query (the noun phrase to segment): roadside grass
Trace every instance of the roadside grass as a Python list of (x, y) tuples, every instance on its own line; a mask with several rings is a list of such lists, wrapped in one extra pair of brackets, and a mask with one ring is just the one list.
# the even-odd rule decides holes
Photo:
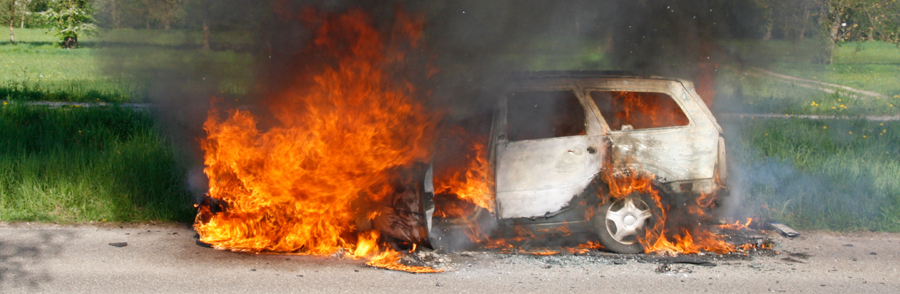
[(805, 62), (792, 62), (785, 60), (771, 64), (770, 69), (777, 72), (802, 78), (847, 86), (881, 93), (889, 96), (900, 95), (900, 48), (893, 44), (881, 42), (846, 42), (835, 45), (833, 63), (828, 65)]
[(760, 75), (751, 75), (732, 69), (720, 67), (717, 77), (716, 89), (717, 93), (713, 109), (719, 112), (742, 113), (804, 114), (813, 115), (855, 116), (878, 115), (900, 115), (900, 95), (886, 98), (882, 98), (859, 95), (848, 91), (840, 90), (830, 93), (821, 90), (802, 86), (800, 83), (784, 82), (775, 77)]
[(900, 122), (878, 122), (855, 120), (744, 120), (723, 123), (729, 145), (732, 187), (741, 194), (743, 213), (783, 222), (801, 229), (893, 231), (900, 232), (900, 180), (900, 126)]
[[(721, 121), (728, 141), (733, 191), (737, 192), (743, 213), (781, 222), (797, 228), (843, 231), (863, 230), (900, 232), (900, 129), (900, 122), (884, 122), (857, 120), (756, 119), (744, 117)], [(769, 75), (743, 69), (738, 65), (722, 65), (717, 73), (716, 98), (712, 108), (717, 112), (830, 115), (854, 117), (873, 115), (900, 115), (900, 50), (895, 45), (877, 42), (844, 43), (835, 48), (833, 65), (815, 64), (814, 41), (798, 42), (770, 41), (766, 42), (731, 42), (724, 45), (747, 62), (778, 73), (886, 94), (888, 98), (864, 96), (841, 90), (831, 93), (803, 86), (795, 82), (785, 82)]]
[(834, 47), (832, 64), (827, 65), (815, 62), (819, 54), (821, 45), (815, 41), (807, 39), (803, 41), (795, 42), (775, 40), (765, 41), (732, 41), (722, 42), (723, 50), (730, 52), (730, 55), (744, 61), (748, 64), (762, 67), (780, 73), (802, 78), (864, 89), (892, 96), (900, 93), (900, 86), (897, 82), (897, 77), (900, 73), (900, 47), (893, 44), (882, 42), (840, 42)]
[[(241, 96), (246, 94), (251, 85), (254, 72), (253, 61), (251, 54), (227, 50), (202, 51), (197, 47), (179, 47), (180, 42), (192, 42), (192, 33), (179, 31), (134, 30), (110, 31), (101, 36), (89, 36), (80, 41), (84, 47), (77, 49), (63, 49), (55, 44), (55, 38), (41, 29), (17, 29), (18, 45), (12, 45), (7, 42), (0, 42), (0, 56), (4, 57), (0, 62), (0, 100), (38, 101), (109, 102), (148, 102), (151, 89), (150, 80), (171, 72), (182, 73), (192, 65), (201, 64), (206, 72), (194, 73), (198, 80), (207, 77), (217, 80), (222, 96)], [(249, 37), (235, 38), (221, 37), (239, 45)]]
[(56, 109), (8, 103), (0, 107), (0, 169), (0, 221), (35, 221), (68, 223), (94, 221), (109, 221), (126, 222), (150, 220), (188, 222), (193, 218), (192, 197), (185, 187), (186, 168), (182, 157), (161, 134), (151, 114), (117, 107), (64, 107)]

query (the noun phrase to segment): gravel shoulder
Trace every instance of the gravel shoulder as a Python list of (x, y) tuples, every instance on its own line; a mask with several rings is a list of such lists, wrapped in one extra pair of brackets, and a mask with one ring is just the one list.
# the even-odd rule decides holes
[(0, 225), (0, 293), (38, 292), (145, 293), (171, 292), (175, 293), (290, 292), (331, 293), (335, 292), (390, 293), (447, 292), (454, 293), (563, 292), (580, 292), (602, 290), (623, 292), (726, 292), (730, 293), (785, 292), (810, 292), (821, 293), (857, 291), (882, 293), (900, 291), (900, 233), (851, 233), (805, 232), (793, 239), (772, 235), (776, 253), (722, 260), (713, 259), (715, 266), (652, 263), (610, 254), (538, 256), (479, 252), (452, 253), (441, 256), (450, 271), (436, 274), (409, 274), (366, 267), (361, 260), (278, 255), (262, 255), (215, 250), (197, 245), (193, 230), (188, 225), (115, 225), (111, 224), (68, 226), (22, 223)]

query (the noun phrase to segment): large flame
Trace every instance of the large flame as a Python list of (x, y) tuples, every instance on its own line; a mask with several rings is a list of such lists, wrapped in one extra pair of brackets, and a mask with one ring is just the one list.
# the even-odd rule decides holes
[[(434, 183), (435, 194), (438, 199), (434, 200), (442, 205), (436, 205), (435, 215), (442, 218), (461, 217), (471, 214), (477, 206), (492, 212), (494, 209), (493, 204), (494, 200), (492, 188), (494, 183), (487, 157), (485, 142), (486, 138), (470, 135), (463, 128), (453, 128), (447, 132), (452, 139), (459, 140), (468, 145), (468, 149), (465, 155), (466, 161), (453, 160), (435, 171)], [(457, 162), (464, 162), (464, 166), (457, 164)]]
[(403, 67), (409, 52), (418, 52), (422, 22), (398, 11), (397, 24), (387, 33), (376, 29), (368, 15), (359, 9), (337, 15), (328, 15), (310, 12), (305, 16), (314, 33), (314, 38), (304, 53), (319, 56), (320, 64), (307, 65), (310, 70), (299, 75), (295, 86), (271, 99), (268, 109), (274, 119), (263, 127), (257, 115), (245, 110), (227, 110), (224, 118), (214, 104), (203, 127), (209, 135), (202, 142), (210, 188), (208, 196), (222, 205), (224, 211), (216, 211), (208, 205), (201, 207), (194, 226), (203, 242), (220, 249), (255, 252), (277, 252), (316, 255), (342, 254), (349, 257), (374, 258), (373, 265), (382, 265), (397, 260), (394, 255), (379, 248), (377, 231), (360, 231), (356, 226), (358, 219), (372, 219), (378, 214), (377, 203), (392, 193), (391, 180), (396, 177), (396, 170), (418, 161), (427, 161), (436, 116), (421, 104), (422, 94), (408, 78), (391, 70)]

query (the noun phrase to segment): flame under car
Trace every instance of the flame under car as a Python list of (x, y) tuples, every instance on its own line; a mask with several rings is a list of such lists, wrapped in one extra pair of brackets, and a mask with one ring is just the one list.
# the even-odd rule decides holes
[[(414, 174), (422, 175), (395, 197), (393, 213), (387, 213), (373, 221), (374, 226), (389, 236), (412, 243), (451, 244), (451, 239), (466, 239), (475, 243), (525, 229), (531, 232), (549, 231), (584, 232), (594, 233), (604, 247), (613, 252), (628, 253), (642, 252), (655, 240), (645, 240), (648, 230), (658, 227), (665, 215), (660, 199), (704, 204), (705, 208), (713, 206), (711, 200), (726, 190), (723, 186), (726, 174), (725, 148), (722, 130), (690, 81), (657, 77), (643, 77), (615, 72), (534, 72), (521, 75), (509, 82), (494, 111), (484, 154), (485, 164), (475, 165), (484, 175), (488, 203), (470, 204), (463, 215), (442, 213), (442, 206), (454, 201), (444, 201), (434, 171), (441, 169), (435, 164), (418, 167)], [(615, 179), (645, 177), (653, 192), (622, 186)]]

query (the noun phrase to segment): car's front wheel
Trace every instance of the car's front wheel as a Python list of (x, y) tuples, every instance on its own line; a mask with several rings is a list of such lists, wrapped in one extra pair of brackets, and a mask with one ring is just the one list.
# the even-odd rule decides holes
[(657, 209), (651, 205), (652, 201), (647, 196), (640, 193), (633, 193), (624, 197), (616, 199), (611, 199), (599, 207), (599, 213), (593, 217), (594, 228), (602, 244), (611, 251), (619, 253), (640, 253), (645, 250), (637, 239), (644, 236), (646, 229), (651, 229), (656, 219)]

